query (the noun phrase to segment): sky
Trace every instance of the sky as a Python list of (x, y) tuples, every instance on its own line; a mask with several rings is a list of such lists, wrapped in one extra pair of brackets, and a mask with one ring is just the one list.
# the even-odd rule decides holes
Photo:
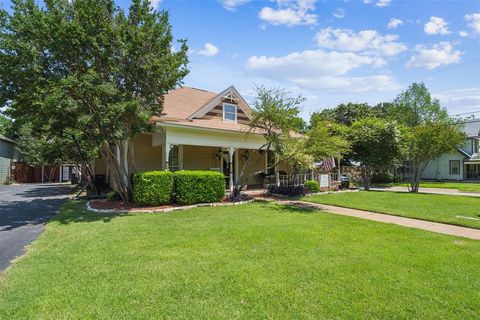
[[(284, 88), (293, 94), (301, 94), (307, 99), (303, 106), (302, 115), (307, 119), (313, 111), (334, 107), (340, 103), (361, 102), (376, 104), (382, 101), (391, 101), (412, 82), (424, 82), (431, 92), (452, 115), (474, 112), (476, 117), (480, 119), (480, 1), (350, 0), (327, 1), (315, 0), (276, 0), (264, 1), (242, 0), (154, 0), (151, 5), (157, 10), (168, 10), (176, 39), (186, 39), (189, 47), (190, 73), (184, 80), (184, 85), (219, 92), (233, 84), (249, 102), (255, 97), (255, 85)], [(119, 6), (128, 9), (130, 0), (116, 0)]]

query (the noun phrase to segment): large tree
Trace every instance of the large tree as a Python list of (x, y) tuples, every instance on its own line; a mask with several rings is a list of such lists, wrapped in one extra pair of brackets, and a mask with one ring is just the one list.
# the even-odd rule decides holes
[(350, 129), (349, 135), (352, 147), (353, 160), (360, 164), (361, 176), (365, 190), (369, 190), (373, 173), (377, 171), (382, 171), (392, 167), (395, 160), (400, 156), (401, 144), (400, 132), (394, 122), (390, 122), (377, 118), (364, 118), (353, 123)]
[(138, 133), (149, 129), (148, 121), (151, 116), (161, 114), (164, 95), (179, 84), (188, 71), (186, 65), (188, 61), (186, 43), (182, 40), (175, 47), (167, 11), (158, 12), (151, 9), (149, 1), (133, 0), (127, 15), (111, 0), (47, 0), (40, 6), (33, 0), (15, 0), (13, 4), (12, 15), (0, 10), (0, 105), (8, 107), (8, 113), (18, 121), (31, 125), (34, 130), (63, 137), (66, 131), (75, 130), (83, 133), (85, 139), (99, 147), (101, 157), (111, 169), (114, 186), (124, 200), (129, 201), (131, 196), (131, 173), (135, 170), (132, 139)]
[(396, 120), (405, 127), (404, 142), (404, 151), (405, 159), (409, 162), (411, 170), (410, 183), (410, 191), (418, 193), (421, 177), (429, 162), (434, 159), (445, 153), (454, 152), (462, 145), (466, 138), (458, 123), (449, 118), (446, 109), (441, 107), (439, 100), (432, 98), (427, 88), (423, 83), (413, 83), (407, 90), (403, 92), (394, 100), (394, 104), (389, 111), (389, 117)]

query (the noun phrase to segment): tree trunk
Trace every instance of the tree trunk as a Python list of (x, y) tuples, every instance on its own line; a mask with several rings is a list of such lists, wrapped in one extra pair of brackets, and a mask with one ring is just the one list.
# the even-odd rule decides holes
[[(111, 145), (104, 143), (101, 147), (101, 151), (102, 159), (111, 169), (111, 177), (113, 181), (113, 186), (114, 190), (118, 192), (123, 201), (130, 202), (132, 197), (132, 190), (131, 181), (128, 173), (125, 167), (124, 156), (126, 151), (128, 155), (128, 143), (126, 144), (122, 141), (116, 141)], [(126, 146), (127, 150), (124, 150)]]

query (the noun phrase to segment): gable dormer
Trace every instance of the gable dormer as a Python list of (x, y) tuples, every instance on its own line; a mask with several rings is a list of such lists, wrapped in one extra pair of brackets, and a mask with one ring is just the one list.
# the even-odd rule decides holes
[(208, 120), (206, 119), (219, 120), (229, 123), (233, 123), (248, 124), (250, 120), (249, 114), (251, 110), (249, 106), (243, 98), (233, 86), (232, 86), (217, 95), (189, 117), (189, 119), (201, 119)]

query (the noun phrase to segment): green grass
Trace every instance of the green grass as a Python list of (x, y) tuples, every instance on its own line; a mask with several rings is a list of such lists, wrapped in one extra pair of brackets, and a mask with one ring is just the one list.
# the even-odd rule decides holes
[[(310, 196), (302, 199), (306, 201), (333, 205), (395, 215), (451, 224), (476, 228), (480, 228), (480, 198), (464, 196), (408, 193), (384, 191), (362, 191), (358, 192), (341, 193)], [(479, 220), (474, 220), (457, 217), (461, 216), (473, 218)]]
[(46, 231), (32, 245), (25, 256), (16, 261), (0, 280), (0, 318), (5, 319), (297, 319), (476, 319), (480, 308), (480, 242), (370, 221), (266, 203), (256, 203), (232, 207), (201, 208), (164, 214), (104, 215), (83, 212), (84, 203), (69, 202), (58, 217), (47, 225)]
[[(451, 189), (455, 189), (461, 192), (469, 192), (480, 193), (480, 183), (458, 182), (434, 182), (436, 181), (429, 182), (425, 181), (420, 183), (420, 188), (432, 188)], [(403, 182), (401, 183), (377, 184), (377, 186), (402, 186), (407, 187), (408, 183)]]

